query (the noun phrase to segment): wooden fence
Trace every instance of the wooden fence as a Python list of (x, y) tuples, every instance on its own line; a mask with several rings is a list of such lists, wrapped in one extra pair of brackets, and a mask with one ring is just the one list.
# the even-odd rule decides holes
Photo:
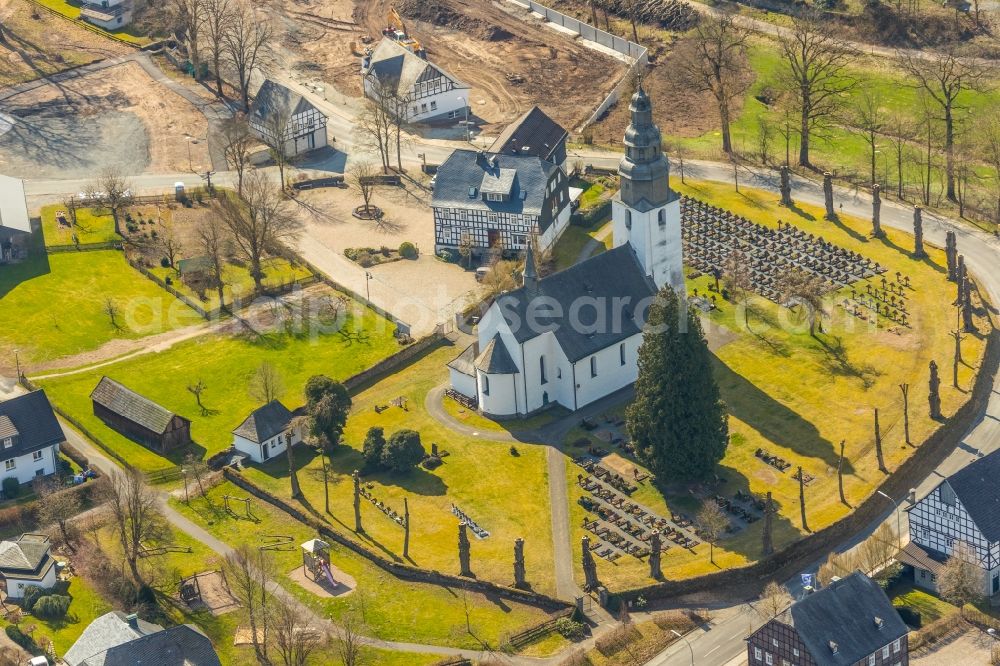
[[(73, 18), (43, 4), (37, 0), (27, 0), (33, 5), (51, 14), (104, 37), (121, 43), (138, 50), (143, 47), (132, 41), (124, 39), (104, 30), (97, 26), (78, 18)], [(154, 44), (149, 44), (146, 48), (154, 46)]]
[(89, 243), (67, 244), (47, 245), (45, 248), (47, 254), (54, 254), (106, 250), (122, 250), (124, 246), (123, 241), (105, 241), (107, 242)]

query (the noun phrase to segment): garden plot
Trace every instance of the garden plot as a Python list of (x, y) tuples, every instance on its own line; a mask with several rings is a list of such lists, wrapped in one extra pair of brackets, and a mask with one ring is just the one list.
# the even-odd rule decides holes
[(29, 90), (9, 97), (0, 104), (0, 112), (14, 123), (0, 138), (0, 171), (15, 176), (41, 178), (85, 178), (95, 176), (103, 167), (114, 166), (126, 173), (194, 171), (207, 169), (210, 163), (206, 141), (208, 126), (205, 117), (190, 103), (156, 83), (138, 64), (128, 62), (59, 83), (45, 82)]

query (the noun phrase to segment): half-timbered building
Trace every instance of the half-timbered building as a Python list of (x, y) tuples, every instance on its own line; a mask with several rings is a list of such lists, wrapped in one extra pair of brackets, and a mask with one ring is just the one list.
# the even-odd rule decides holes
[(302, 96), (286, 87), (271, 80), (266, 80), (259, 89), (250, 108), (248, 122), (251, 132), (273, 150), (283, 150), (283, 155), (287, 158), (327, 146), (327, 116)]
[(478, 256), (490, 248), (524, 251), (535, 237), (541, 250), (550, 248), (568, 225), (571, 213), (568, 178), (558, 167), (536, 156), (500, 155), (461, 149), (454, 152), (438, 169), (431, 205), (433, 210), (436, 240), (436, 252), (444, 248), (458, 249), (464, 241), (471, 243), (473, 253)]
[(913, 573), (915, 584), (930, 590), (936, 590), (936, 576), (942, 562), (952, 555), (960, 542), (970, 548), (983, 572), (983, 593), (988, 596), (1000, 592), (1000, 481), (1000, 450), (977, 460), (942, 481), (938, 486), (908, 509), (910, 542), (897, 559)]
[(857, 572), (847, 577), (834, 581), (824, 589), (813, 593), (794, 603), (747, 638), (748, 666), (908, 666), (908, 629), (879, 585), (863, 574)]
[(371, 99), (378, 100), (388, 97), (387, 106), (391, 112), (411, 123), (432, 123), (453, 121), (467, 117), (469, 86), (392, 39), (384, 38), (370, 55), (362, 60), (362, 73), (365, 95)]
[(489, 148), (489, 152), (503, 154), (536, 156), (556, 165), (566, 172), (567, 152), (566, 143), (568, 136), (567, 131), (547, 115), (537, 105), (533, 107), (505, 129)]

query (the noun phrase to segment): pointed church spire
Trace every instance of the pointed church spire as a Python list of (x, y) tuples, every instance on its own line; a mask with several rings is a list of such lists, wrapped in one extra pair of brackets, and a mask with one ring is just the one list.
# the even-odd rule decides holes
[(529, 289), (536, 289), (538, 285), (538, 278), (533, 249), (534, 242), (530, 242), (527, 248), (525, 260), (525, 264), (522, 277), (522, 285)]
[(630, 102), (630, 123), (626, 130), (624, 138), (625, 154), (619, 165), (619, 174), (622, 180), (621, 199), (628, 206), (635, 208), (660, 207), (675, 197), (669, 187), (669, 163), (662, 150), (662, 137), (659, 129), (653, 120), (651, 100), (640, 83)]

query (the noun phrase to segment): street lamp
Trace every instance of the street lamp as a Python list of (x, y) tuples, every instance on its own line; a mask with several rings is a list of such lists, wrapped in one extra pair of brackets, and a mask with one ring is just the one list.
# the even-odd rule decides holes
[(901, 542), (901, 532), (900, 513), (898, 503), (892, 498), (881, 490), (877, 490), (877, 494), (889, 500), (893, 504), (895, 508), (897, 527), (897, 546), (898, 550), (902, 551)]
[(366, 285), (366, 300), (370, 303), (370, 294), (369, 283), (373, 276), (370, 272), (366, 271), (365, 273)]
[(465, 97), (461, 96), (457, 96), (457, 99), (463, 101), (465, 110), (465, 125), (467, 137), (467, 142), (471, 143), (471, 133), (469, 121), (469, 105), (468, 101)]
[(675, 630), (671, 629), (670, 631), (676, 636), (684, 641), (687, 645), (689, 649), (691, 657), (691, 666), (694, 666), (695, 662), (693, 648), (691, 644), (686, 637), (679, 633)]

